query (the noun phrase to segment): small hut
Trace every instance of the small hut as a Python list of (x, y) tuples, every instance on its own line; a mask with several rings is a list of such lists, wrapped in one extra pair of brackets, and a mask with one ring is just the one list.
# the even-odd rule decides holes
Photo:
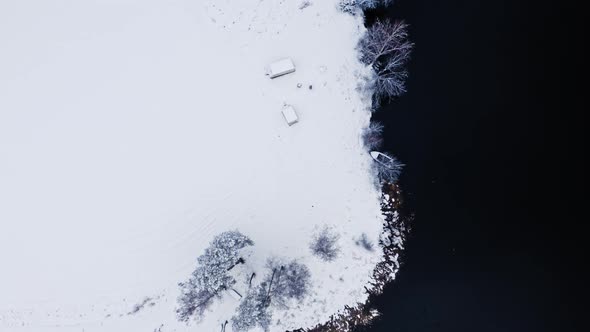
[(281, 60), (279, 60), (270, 64), (267, 69), (268, 74), (270, 77), (272, 79), (291, 73), (295, 72), (295, 66), (293, 62), (290, 58), (285, 58)]
[(296, 123), (298, 122), (298, 118), (297, 114), (292, 106), (288, 105), (283, 108), (282, 113), (288, 125), (291, 126)]

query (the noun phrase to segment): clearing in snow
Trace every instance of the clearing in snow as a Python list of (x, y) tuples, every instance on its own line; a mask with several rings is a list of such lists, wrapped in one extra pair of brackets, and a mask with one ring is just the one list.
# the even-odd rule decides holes
[[(306, 264), (311, 275), (310, 296), (273, 312), (272, 331), (313, 326), (345, 306), (366, 299), (364, 289), (381, 254), (354, 244), (361, 235), (376, 244), (382, 227), (378, 193), (370, 174), (371, 158), (359, 144), (360, 130), (368, 124), (370, 100), (364, 100), (355, 87), (367, 69), (357, 61), (355, 46), (364, 29), (361, 18), (339, 12), (335, 1), (314, 1), (312, 5), (301, 6), (302, 1), (237, 0), (131, 0), (79, 1), (7, 0), (0, 2), (0, 263), (0, 330), (24, 332), (71, 331), (216, 331), (233, 315), (241, 297), (227, 291), (200, 322), (180, 323), (175, 314), (180, 283), (188, 279), (197, 259), (215, 235), (235, 228), (255, 241), (243, 272), (258, 271), (273, 256)], [(332, 261), (321, 260), (309, 250), (313, 235), (326, 228), (338, 236), (339, 255)], [(297, 71), (273, 81), (265, 75), (265, 66), (288, 55), (297, 63)], [(284, 104), (292, 105), (305, 120), (289, 128), (280, 112)]]

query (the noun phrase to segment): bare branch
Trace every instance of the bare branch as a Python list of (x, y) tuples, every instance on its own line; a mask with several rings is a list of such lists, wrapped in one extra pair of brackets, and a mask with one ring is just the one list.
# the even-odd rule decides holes
[(381, 97), (388, 99), (401, 95), (406, 92), (405, 81), (408, 75), (406, 68), (407, 62), (409, 61), (411, 52), (413, 45), (408, 39), (407, 24), (402, 21), (398, 21), (393, 23), (389, 21), (377, 21), (360, 40), (358, 46), (361, 62), (373, 68), (375, 72), (373, 83), (369, 86), (375, 93), (377, 103)]
[(383, 142), (382, 134), (385, 127), (379, 122), (373, 121), (363, 130), (361, 138), (363, 143), (365, 147), (368, 151), (378, 150), (381, 146)]

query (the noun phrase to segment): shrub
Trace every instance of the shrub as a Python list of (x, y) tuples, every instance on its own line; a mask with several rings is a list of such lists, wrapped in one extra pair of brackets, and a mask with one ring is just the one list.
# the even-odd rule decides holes
[(325, 261), (332, 261), (337, 258), (339, 253), (340, 249), (337, 245), (337, 242), (339, 238), (338, 234), (333, 234), (328, 228), (324, 228), (321, 232), (315, 235), (311, 243), (310, 248), (313, 254)]
[(360, 246), (369, 251), (373, 251), (374, 250), (374, 246), (373, 244), (365, 233), (362, 233), (360, 237), (355, 241), (356, 245)]

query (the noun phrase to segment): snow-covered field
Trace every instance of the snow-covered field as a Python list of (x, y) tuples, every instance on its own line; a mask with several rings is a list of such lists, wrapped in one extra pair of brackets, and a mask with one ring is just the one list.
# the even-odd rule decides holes
[[(219, 331), (221, 323), (231, 318), (238, 301), (226, 293), (200, 323), (178, 323), (175, 314), (178, 283), (186, 280), (209, 241), (223, 231), (237, 229), (256, 242), (246, 267), (256, 272), (270, 256), (300, 259), (312, 272), (312, 294), (301, 303), (273, 313), (273, 331), (313, 326), (343, 307), (365, 299), (364, 287), (380, 257), (380, 250), (368, 251), (354, 243), (363, 232), (376, 244), (381, 228), (379, 194), (369, 174), (370, 158), (359, 143), (359, 133), (369, 120), (368, 103), (355, 88), (365, 70), (356, 58), (355, 45), (364, 29), (360, 19), (337, 11), (336, 0), (317, 0), (302, 10), (300, 0), (2, 0), (0, 8), (0, 331), (107, 331), (118, 332)], [(325, 262), (312, 255), (308, 247), (313, 234), (327, 225), (340, 235), (341, 254), (334, 262)], [(295, 73), (272, 80), (265, 76), (265, 65), (287, 56), (298, 66)], [(295, 107), (301, 122), (287, 127), (280, 111), (286, 103)], [(147, 297), (151, 298), (138, 313), (128, 314)]]

